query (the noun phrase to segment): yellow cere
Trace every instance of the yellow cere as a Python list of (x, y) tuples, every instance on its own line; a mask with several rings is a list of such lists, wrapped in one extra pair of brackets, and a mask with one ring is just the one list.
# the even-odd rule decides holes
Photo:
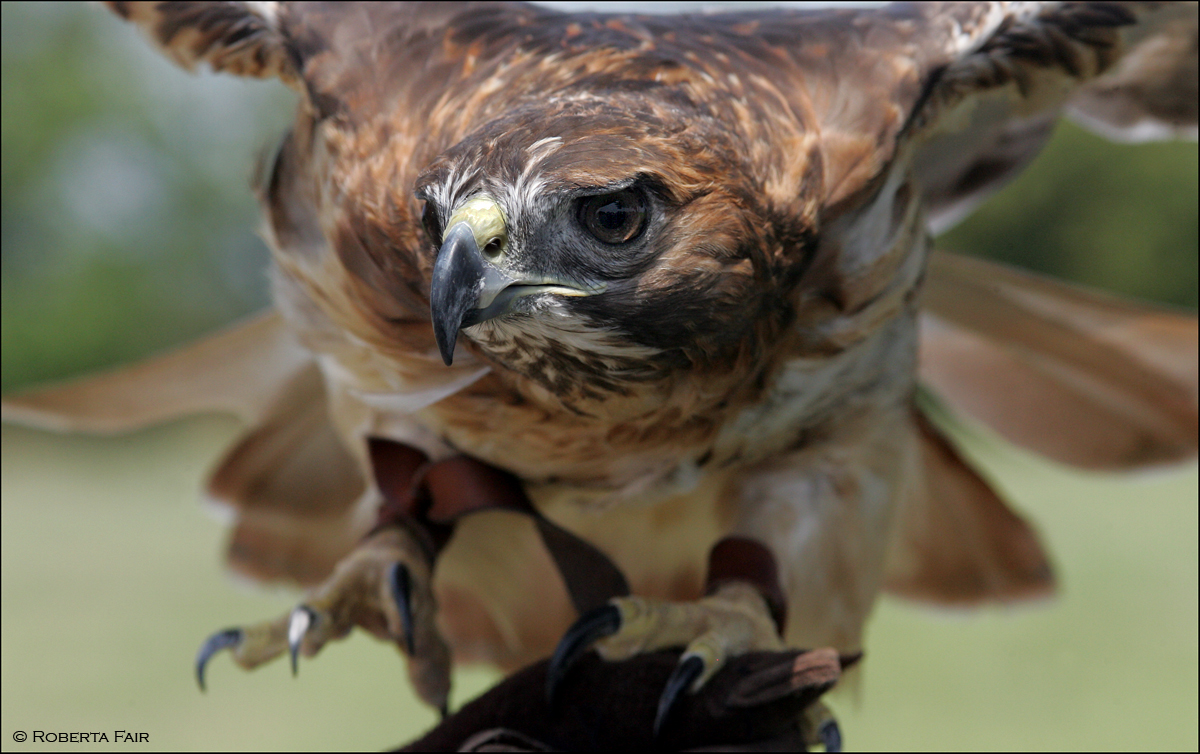
[(484, 194), (472, 198), (463, 204), (454, 212), (446, 226), (447, 230), (454, 227), (461, 222), (466, 222), (470, 226), (479, 249), (483, 250), (493, 241), (497, 241), (502, 252), (507, 246), (506, 224), (503, 211), (499, 204), (490, 196)]

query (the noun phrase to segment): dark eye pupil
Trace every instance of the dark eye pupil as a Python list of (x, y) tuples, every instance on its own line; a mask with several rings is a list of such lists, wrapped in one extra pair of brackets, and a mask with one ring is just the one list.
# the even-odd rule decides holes
[(600, 226), (606, 230), (617, 231), (623, 228), (630, 219), (629, 216), (634, 208), (626, 207), (616, 200), (600, 207), (596, 211), (596, 218)]
[(618, 244), (630, 242), (641, 232), (645, 223), (646, 211), (646, 201), (644, 195), (639, 191), (628, 189), (616, 193), (587, 197), (580, 204), (580, 224), (593, 236), (605, 244)]

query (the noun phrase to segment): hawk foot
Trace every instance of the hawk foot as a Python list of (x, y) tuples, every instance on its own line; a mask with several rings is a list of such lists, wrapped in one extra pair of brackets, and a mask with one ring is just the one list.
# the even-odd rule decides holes
[(685, 648), (660, 697), (654, 728), (656, 736), (668, 721), (671, 711), (684, 692), (695, 693), (731, 658), (753, 651), (781, 651), (784, 647), (767, 601), (753, 585), (740, 581), (726, 581), (718, 586), (711, 595), (695, 602), (676, 603), (635, 597), (616, 598), (581, 617), (566, 633), (556, 649), (547, 672), (547, 694), (552, 702), (556, 690), (571, 667), (588, 649), (594, 647), (603, 659), (609, 661), (627, 660), (637, 655), (680, 646)]
[(389, 526), (372, 533), (336, 567), (332, 575), (293, 611), (272, 621), (216, 632), (201, 647), (196, 658), (196, 677), (202, 691), (205, 687), (205, 668), (212, 655), (229, 648), (237, 665), (249, 670), (288, 652), (295, 675), (299, 656), (312, 657), (329, 641), (345, 638), (356, 625), (383, 639), (393, 641), (409, 656), (408, 671), (417, 693), (425, 702), (445, 713), (449, 689), (450, 651), (435, 627), (436, 606), (431, 589), (431, 564), (421, 545), (404, 528)]

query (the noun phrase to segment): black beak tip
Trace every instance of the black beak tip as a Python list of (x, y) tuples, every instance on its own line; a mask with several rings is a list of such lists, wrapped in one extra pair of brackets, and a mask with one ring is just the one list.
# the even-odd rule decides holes
[(435, 333), (440, 354), (446, 366), (451, 366), (453, 361), (454, 352), (457, 339), (457, 331), (452, 336), (440, 331)]
[(448, 231), (435, 261), (431, 285), (430, 305), (435, 336), (442, 359), (448, 367), (452, 364), (458, 333), (469, 311), (475, 307), (485, 278), (484, 266), (470, 227), (465, 223), (460, 223)]

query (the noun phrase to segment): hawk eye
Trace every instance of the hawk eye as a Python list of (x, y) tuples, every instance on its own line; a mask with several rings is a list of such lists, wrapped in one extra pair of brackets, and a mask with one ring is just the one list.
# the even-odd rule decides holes
[(644, 192), (634, 189), (625, 189), (612, 193), (585, 197), (579, 201), (577, 218), (580, 225), (592, 236), (603, 243), (612, 245), (628, 243), (636, 238), (645, 227), (647, 214), (647, 201)]

